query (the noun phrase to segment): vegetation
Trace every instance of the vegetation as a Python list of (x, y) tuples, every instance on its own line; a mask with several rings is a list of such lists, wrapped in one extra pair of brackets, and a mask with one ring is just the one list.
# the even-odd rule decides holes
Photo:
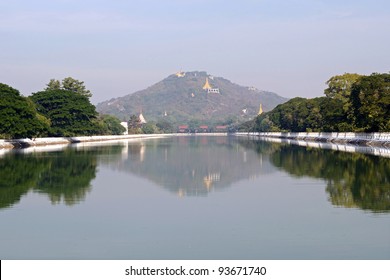
[(318, 131), (327, 132), (377, 132), (390, 131), (390, 120), (388, 117), (390, 114), (390, 74), (380, 74), (374, 73), (369, 76), (364, 76), (356, 74), (347, 74), (333, 77), (327, 81), (328, 88), (325, 91), (326, 97), (309, 99), (297, 97), (292, 99), (285, 103), (279, 105), (274, 109), (257, 117), (252, 121), (245, 123), (239, 127), (239, 130), (266, 132), (269, 131), (281, 131), (304, 132)]
[(353, 121), (357, 129), (368, 132), (381, 131), (390, 131), (390, 74), (373, 74), (370, 76), (362, 76), (357, 82), (353, 84), (351, 92), (351, 98), (353, 114)]
[(55, 90), (48, 90), (35, 93), (30, 97), (37, 106), (37, 111), (50, 120), (51, 124), (49, 131), (49, 135), (54, 136), (66, 136), (89, 135), (97, 134), (99, 130), (97, 119), (97, 113), (94, 106), (91, 104), (86, 96), (80, 94), (76, 94), (68, 90), (59, 89)]
[[(375, 132), (390, 131), (390, 74), (382, 74), (374, 73), (368, 76), (347, 73), (330, 78), (326, 83), (325, 96), (309, 99), (297, 97), (277, 106), (271, 111), (261, 114), (251, 121), (249, 117), (257, 114), (259, 101), (268, 101), (262, 105), (266, 109), (280, 103), (282, 98), (274, 94), (238, 86), (222, 78), (213, 78), (211, 83), (221, 89), (220, 93), (207, 93), (201, 87), (208, 76), (206, 72), (190, 72), (180, 78), (172, 75), (144, 91), (100, 105), (102, 111), (121, 108), (125, 104), (127, 109), (120, 112), (134, 111), (143, 104), (150, 110), (154, 112), (146, 124), (142, 125), (136, 115), (129, 114), (123, 118), (128, 119), (129, 134), (144, 133), (170, 133), (176, 131), (178, 125), (187, 124), (190, 131), (197, 131), (202, 124), (211, 128), (217, 125), (227, 125), (230, 132), (239, 122), (243, 122), (237, 129), (243, 131), (283, 131), (306, 132), (316, 131), (331, 132)], [(19, 91), (5, 84), (0, 84), (0, 137), (8, 139), (17, 138), (51, 136), (105, 135), (122, 134), (125, 130), (116, 117), (105, 115), (98, 115), (95, 106), (90, 103), (91, 92), (84, 86), (84, 82), (68, 77), (61, 81), (52, 79), (44, 90), (33, 94), (29, 97), (20, 96)]]
[(0, 83), (0, 138), (4, 138), (9, 139), (13, 138), (36, 137), (44, 134), (49, 125), (49, 121), (37, 112), (34, 104), (27, 98), (21, 96), (19, 91), (5, 84)]
[(99, 116), (94, 105), (90, 103), (89, 98), (91, 95), (90, 91), (86, 89), (82, 82), (69, 77), (64, 79), (62, 83), (57, 80), (51, 80), (44, 91), (34, 93), (29, 97), (24, 97), (20, 95), (19, 91), (5, 84), (0, 84), (0, 138), (10, 139), (19, 138), (30, 138), (48, 136), (66, 136), (89, 135), (119, 135), (124, 133), (125, 129), (120, 123), (119, 119), (113, 116), (105, 115)]
[(121, 125), (121, 123), (119, 119), (113, 116), (109, 115), (99, 115), (98, 119), (99, 123), (100, 128), (101, 126), (100, 134), (105, 135), (103, 134), (110, 135), (121, 135), (126, 131), (125, 127)]
[(135, 115), (131, 115), (128, 122), (128, 133), (131, 134), (138, 134), (142, 133), (141, 128), (141, 123), (140, 118)]
[[(227, 125), (229, 121), (233, 120), (235, 125), (239, 123), (252, 119), (258, 114), (260, 102), (265, 110), (270, 110), (279, 104), (288, 100), (271, 92), (262, 91), (238, 85), (226, 79), (219, 77), (211, 77), (205, 72), (193, 71), (195, 72), (186, 72), (185, 77), (178, 77), (175, 75), (171, 75), (159, 82), (143, 90), (128, 95), (103, 102), (97, 105), (98, 112), (114, 115), (119, 118), (129, 120), (130, 116), (139, 112), (141, 108), (144, 116), (148, 122), (154, 122), (157, 124), (162, 119), (170, 123), (174, 126), (176, 132), (179, 125), (189, 125), (191, 132), (201, 125), (206, 125), (210, 127), (218, 125)], [(220, 93), (209, 93), (203, 89), (207, 77), (211, 86), (215, 88), (219, 88)], [(192, 127), (191, 123), (198, 123), (198, 126)]]
[(58, 81), (60, 80), (51, 79), (49, 83), (47, 84), (47, 88), (44, 90), (57, 90), (61, 89), (73, 92), (85, 96), (89, 98), (92, 96), (91, 92), (85, 87), (84, 82), (75, 79), (71, 77), (67, 77), (62, 80), (62, 82)]

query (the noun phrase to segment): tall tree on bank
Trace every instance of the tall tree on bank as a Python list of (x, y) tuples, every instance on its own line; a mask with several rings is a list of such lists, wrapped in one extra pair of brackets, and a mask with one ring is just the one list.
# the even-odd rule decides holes
[(345, 114), (349, 121), (349, 122), (353, 122), (353, 115), (351, 98), (351, 94), (352, 86), (363, 76), (355, 73), (345, 73), (342, 75), (337, 75), (330, 78), (326, 83), (329, 87), (324, 90), (326, 97), (333, 99), (339, 102), (341, 102), (343, 110)]
[(107, 135), (122, 135), (126, 130), (124, 126), (122, 126), (120, 120), (114, 116), (108, 115), (100, 115), (98, 118), (99, 124), (101, 128), (100, 134)]
[(26, 98), (20, 95), (19, 91), (5, 84), (0, 83), (0, 138), (23, 138), (30, 137), (28, 138), (44, 135), (48, 128), (49, 123), (47, 119), (41, 115), (38, 114), (33, 103)]
[(97, 120), (97, 113), (94, 105), (92, 105), (86, 95), (76, 94), (69, 90), (57, 89), (55, 90), (48, 90), (35, 93), (30, 97), (36, 105), (37, 111), (50, 120), (51, 124), (49, 132), (49, 136), (69, 136), (92, 135), (97, 134), (100, 130)]
[(89, 98), (92, 96), (92, 93), (87, 89), (86, 88), (83, 81), (80, 81), (75, 79), (71, 77), (66, 77), (68, 78), (64, 78), (61, 83), (59, 80), (51, 79), (47, 85), (48, 86), (44, 89), (47, 90), (56, 90), (61, 89), (70, 91), (85, 96)]
[(131, 134), (139, 134), (143, 131), (141, 131), (141, 127), (142, 125), (140, 120), (139, 117), (133, 114), (134, 115), (131, 115), (128, 121), (128, 133)]
[(382, 131), (380, 132), (390, 131), (390, 74), (383, 74), (373, 73), (372, 75), (361, 77), (352, 87), (351, 96), (351, 100), (353, 111), (355, 125), (358, 130), (368, 132), (375, 132)]

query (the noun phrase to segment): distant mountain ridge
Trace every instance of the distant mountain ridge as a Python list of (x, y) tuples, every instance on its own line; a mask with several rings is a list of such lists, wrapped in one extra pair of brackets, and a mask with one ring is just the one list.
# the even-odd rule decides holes
[(138, 115), (141, 111), (147, 121), (157, 121), (165, 119), (173, 124), (185, 124), (191, 122), (195, 122), (208, 125), (237, 123), (253, 119), (259, 112), (260, 104), (262, 104), (262, 110), (267, 111), (271, 110), (276, 106), (287, 101), (288, 99), (271, 92), (259, 90), (253, 87), (247, 87), (241, 86), (221, 77), (215, 77), (203, 71), (194, 71), (192, 72), (180, 72), (171, 75), (159, 82), (147, 88), (125, 96), (116, 98), (102, 102), (97, 105), (97, 109), (99, 113), (115, 115), (122, 120), (128, 120), (130, 116), (134, 114)]

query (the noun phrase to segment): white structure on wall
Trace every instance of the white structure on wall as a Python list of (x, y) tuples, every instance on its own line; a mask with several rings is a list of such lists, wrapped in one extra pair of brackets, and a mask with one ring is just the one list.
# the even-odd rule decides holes
[(128, 123), (126, 122), (121, 122), (120, 124), (126, 129), (124, 133), (122, 134), (124, 135), (128, 135)]

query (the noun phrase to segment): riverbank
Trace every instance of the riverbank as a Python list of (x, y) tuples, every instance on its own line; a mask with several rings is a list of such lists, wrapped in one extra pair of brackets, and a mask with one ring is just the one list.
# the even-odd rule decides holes
[(92, 142), (97, 142), (116, 141), (136, 139), (144, 139), (166, 137), (171, 135), (169, 134), (136, 134), (132, 135), (121, 135), (99, 136), (91, 136), (69, 137), (51, 137), (30, 139), (28, 138), (23, 139), (1, 140), (0, 138), (0, 149), (6, 149), (21, 148), (38, 146), (57, 145), (65, 145), (77, 143)]
[[(297, 133), (289, 132), (262, 132), (258, 133), (250, 132), (240, 132), (233, 135), (242, 136), (249, 136), (261, 138), (268, 138), (285, 139), (301, 141), (317, 142), (341, 144), (348, 144), (364, 146), (382, 146), (390, 149), (390, 132), (378, 133), (345, 133), (301, 132)], [(65, 145), (78, 143), (117, 141), (137, 139), (145, 139), (178, 136), (184, 136), (193, 135), (200, 136), (204, 135), (211, 136), (226, 136), (228, 133), (208, 133), (186, 134), (175, 134), (144, 134), (122, 135), (96, 136), (62, 137), (52, 137), (29, 139), (16, 139), (8, 140), (0, 139), (0, 149), (7, 149), (54, 145)]]
[(374, 133), (361, 133), (339, 132), (334, 132), (330, 133), (324, 132), (256, 132), (240, 132), (235, 135), (241, 135), (252, 136), (262, 138), (274, 138), (289, 139), (303, 141), (320, 142), (324, 142), (340, 144), (348, 144), (368, 146), (379, 146), (390, 147), (390, 132)]
[(201, 136), (205, 135), (210, 136), (226, 136), (228, 133), (199, 133), (195, 134), (177, 133), (172, 134), (143, 134), (121, 135), (90, 136), (68, 137), (52, 137), (29, 139), (30, 138), (18, 139), (14, 139), (8, 140), (0, 139), (0, 149), (8, 149), (21, 148), (32, 147), (60, 145), (66, 145), (78, 143), (100, 142), (117, 141), (129, 140), (138, 139), (146, 139), (166, 137), (177, 136), (185, 136), (192, 135)]

